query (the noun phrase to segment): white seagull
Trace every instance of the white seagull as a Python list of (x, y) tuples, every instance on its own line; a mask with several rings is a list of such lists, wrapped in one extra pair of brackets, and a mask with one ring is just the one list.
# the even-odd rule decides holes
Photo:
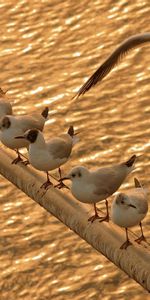
[(36, 128), (42, 131), (44, 127), (44, 125), (48, 115), (48, 108), (46, 107), (42, 112), (41, 114), (37, 113), (31, 115), (15, 116), (7, 115), (1, 118), (0, 121), (0, 139), (3, 144), (7, 147), (16, 151), (18, 155), (16, 159), (14, 159), (12, 163), (16, 164), (20, 161), (22, 161), (22, 158), (20, 156), (19, 149), (24, 147), (28, 147), (29, 143), (27, 140), (19, 139), (15, 139), (16, 136), (22, 135), (28, 130), (32, 128)]
[[(81, 202), (86, 203), (93, 203), (95, 212), (94, 216), (91, 217), (87, 220), (93, 222), (97, 219), (101, 219), (100, 222), (105, 221), (109, 221), (108, 203), (107, 198), (116, 192), (127, 176), (133, 169), (133, 165), (137, 155), (133, 155), (129, 160), (123, 163), (115, 165), (108, 167), (100, 168), (95, 171), (89, 171), (86, 167), (80, 166), (74, 167), (68, 175), (61, 179), (63, 181), (69, 179), (72, 181), (71, 191), (74, 197)], [(97, 212), (96, 203), (101, 201), (105, 199), (106, 205), (107, 213), (105, 217), (99, 217)]]
[[(47, 181), (40, 187), (46, 189), (51, 185), (53, 185), (50, 179), (49, 171), (53, 170), (57, 168), (59, 169), (59, 174), (61, 179), (61, 171), (60, 166), (67, 162), (70, 157), (73, 145), (74, 145), (74, 137), (77, 133), (75, 135), (73, 126), (70, 126), (68, 132), (58, 137), (53, 138), (48, 141), (45, 141), (43, 134), (39, 130), (35, 129), (28, 130), (23, 136), (19, 136), (15, 138), (18, 139), (23, 139), (28, 142), (30, 142), (28, 152), (29, 150), (29, 161), (34, 168), (41, 171), (45, 171), (47, 175)], [(64, 187), (68, 187), (62, 183), (58, 185), (58, 188)]]
[(134, 35), (130, 37), (121, 43), (121, 45), (116, 48), (113, 52), (104, 62), (85, 83), (79, 90), (75, 96), (72, 98), (78, 98), (79, 96), (84, 94), (99, 82), (119, 63), (122, 57), (123, 57), (132, 49), (145, 43), (150, 42), (150, 32), (146, 33), (145, 33)]
[(143, 233), (142, 224), (141, 222), (145, 217), (148, 211), (148, 199), (146, 191), (142, 186), (139, 181), (135, 177), (135, 188), (130, 190), (125, 193), (119, 193), (115, 198), (112, 204), (111, 211), (111, 213), (112, 221), (116, 224), (121, 227), (124, 227), (126, 231), (126, 241), (121, 245), (120, 249), (126, 249), (129, 245), (133, 245), (132, 244), (129, 239), (128, 234), (128, 228), (133, 226), (140, 225), (141, 231), (141, 235), (138, 239), (134, 240), (139, 243), (146, 240)]
[(7, 91), (5, 93), (0, 87), (0, 118), (1, 118), (6, 115), (12, 115), (12, 108), (11, 104), (8, 100), (6, 95)]

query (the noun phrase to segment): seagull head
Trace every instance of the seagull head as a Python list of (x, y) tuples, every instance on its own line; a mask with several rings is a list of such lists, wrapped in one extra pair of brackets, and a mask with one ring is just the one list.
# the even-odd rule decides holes
[(130, 197), (124, 193), (120, 193), (116, 196), (115, 200), (116, 204), (123, 208), (128, 208), (130, 207), (137, 208), (131, 203), (130, 198)]
[(25, 140), (29, 141), (29, 143), (34, 143), (36, 141), (39, 134), (39, 130), (35, 129), (29, 129), (31, 130), (27, 130), (23, 136), (18, 136), (14, 138), (19, 139), (27, 139)]
[(80, 182), (88, 177), (89, 172), (87, 168), (82, 166), (79, 166), (75, 167), (64, 177), (59, 180), (59, 181), (70, 180), (73, 182), (77, 181), (81, 181)]
[(0, 130), (3, 131), (7, 129), (11, 126), (11, 122), (9, 116), (5, 116), (1, 118), (0, 123)]

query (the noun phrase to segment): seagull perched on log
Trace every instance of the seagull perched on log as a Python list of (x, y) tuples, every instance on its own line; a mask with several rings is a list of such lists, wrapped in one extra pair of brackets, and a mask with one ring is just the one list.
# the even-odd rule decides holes
[(126, 231), (126, 241), (121, 245), (120, 249), (127, 249), (128, 246), (132, 245), (132, 244), (129, 239), (128, 234), (128, 228), (133, 227), (131, 226), (139, 225), (141, 230), (141, 236), (137, 239), (135, 241), (140, 244), (142, 240), (143, 241), (146, 241), (145, 237), (143, 233), (142, 224), (141, 222), (145, 217), (148, 211), (148, 198), (146, 190), (142, 187), (141, 183), (139, 182), (137, 178), (134, 178), (135, 184), (135, 188), (127, 191), (126, 193), (119, 193), (115, 198), (112, 204), (111, 211), (112, 221), (116, 224), (121, 227), (124, 227)]
[[(29, 161), (34, 168), (41, 171), (45, 171), (47, 175), (47, 181), (42, 184), (41, 188), (47, 189), (50, 185), (53, 185), (51, 181), (50, 180), (50, 176), (49, 171), (54, 170), (58, 167), (60, 177), (61, 179), (61, 171), (60, 167), (67, 162), (70, 157), (74, 143), (75, 141), (76, 143), (76, 137), (75, 137), (77, 133), (74, 132), (74, 130), (73, 126), (70, 126), (67, 132), (67, 133), (61, 135), (50, 139), (49, 141), (45, 141), (44, 137), (42, 133), (42, 132), (37, 129), (32, 129), (25, 132), (23, 136), (18, 136), (17, 135), (16, 140), (24, 139), (22, 140), (29, 142)], [(61, 181), (61, 185), (59, 182), (58, 187), (58, 188), (67, 187)]]
[(17, 155), (17, 159), (16, 157), (12, 162), (12, 164), (16, 164), (20, 161), (22, 161), (21, 155), (19, 151), (20, 148), (27, 147), (29, 146), (29, 142), (27, 140), (19, 139), (15, 139), (15, 137), (19, 135), (23, 135), (26, 131), (32, 128), (36, 128), (42, 131), (44, 127), (44, 125), (47, 119), (49, 110), (46, 106), (43, 111), (40, 113), (36, 113), (28, 115), (18, 116), (10, 115), (6, 115), (0, 119), (0, 141), (7, 147), (16, 151)]
[[(59, 180), (61, 182), (65, 180), (71, 180), (72, 182), (71, 191), (74, 197), (81, 202), (86, 203), (90, 203), (94, 205), (94, 212), (96, 213), (87, 220), (93, 222), (97, 219), (101, 219), (100, 222), (105, 221), (109, 221), (108, 202), (107, 198), (111, 196), (112, 194), (116, 192), (126, 178), (129, 173), (133, 170), (134, 163), (136, 159), (136, 155), (133, 155), (130, 159), (122, 163), (108, 167), (100, 168), (94, 171), (92, 171), (83, 166), (79, 166), (75, 167), (70, 171), (68, 175), (63, 178)], [(107, 213), (105, 217), (100, 217), (98, 214), (96, 204), (105, 199)]]

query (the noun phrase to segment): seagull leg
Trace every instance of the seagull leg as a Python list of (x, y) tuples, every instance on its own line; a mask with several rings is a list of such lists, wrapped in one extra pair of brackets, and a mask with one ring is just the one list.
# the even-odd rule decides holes
[(88, 220), (89, 221), (92, 223), (97, 219), (99, 219), (100, 218), (97, 212), (96, 204), (94, 202), (94, 207), (95, 215), (91, 216)]
[(139, 245), (142, 241), (144, 241), (146, 242), (146, 239), (143, 233), (142, 223), (140, 221), (139, 227), (140, 225), (141, 231), (141, 236), (135, 240)]
[(18, 150), (15, 150), (15, 151), (17, 154), (18, 155), (16, 159), (13, 160), (11, 164), (17, 164), (19, 162), (23, 162), (23, 159), (22, 159)]
[(58, 171), (59, 173), (60, 181), (57, 185), (53, 186), (59, 189), (64, 188), (71, 190), (70, 189), (67, 185), (65, 185), (61, 179), (62, 178), (61, 174), (62, 175), (60, 167), (59, 167)]
[(53, 186), (52, 182), (50, 180), (50, 176), (48, 172), (46, 172), (47, 176), (47, 181), (46, 182), (42, 184), (40, 188), (42, 188), (46, 189), (50, 186), (52, 185)]
[(58, 170), (60, 179), (63, 177), (61, 176), (62, 174), (60, 166)]
[[(26, 166), (26, 165), (30, 164), (28, 159), (21, 153), (17, 150), (14, 151), (17, 153), (17, 156), (18, 154), (17, 158), (12, 161), (12, 164), (18, 164), (16, 163), (20, 162)], [(22, 156), (27, 160), (23, 161), (23, 159), (21, 157)]]
[(100, 217), (101, 220), (98, 222), (103, 222), (104, 221), (109, 222), (109, 213), (108, 204), (108, 200), (107, 199), (105, 200), (106, 206), (106, 211), (107, 213), (105, 217)]
[(129, 239), (128, 234), (128, 230), (129, 229), (125, 228), (126, 232), (126, 241), (121, 245), (120, 249), (127, 249), (128, 246), (132, 245), (132, 244)]
[(25, 157), (27, 156), (25, 156), (21, 153), (19, 154), (25, 158), (25, 159), (26, 160), (21, 162), (26, 166), (30, 164), (29, 160)]
[(25, 157), (25, 161), (22, 161), (22, 162), (25, 166), (29, 164), (30, 164), (30, 163), (26, 156), (21, 153), (20, 152), (20, 157), (21, 155), (24, 159)]

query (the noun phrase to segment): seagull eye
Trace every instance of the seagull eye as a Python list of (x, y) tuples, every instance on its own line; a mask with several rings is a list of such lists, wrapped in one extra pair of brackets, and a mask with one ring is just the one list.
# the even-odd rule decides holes
[(73, 177), (77, 176), (73, 173), (72, 176)]

